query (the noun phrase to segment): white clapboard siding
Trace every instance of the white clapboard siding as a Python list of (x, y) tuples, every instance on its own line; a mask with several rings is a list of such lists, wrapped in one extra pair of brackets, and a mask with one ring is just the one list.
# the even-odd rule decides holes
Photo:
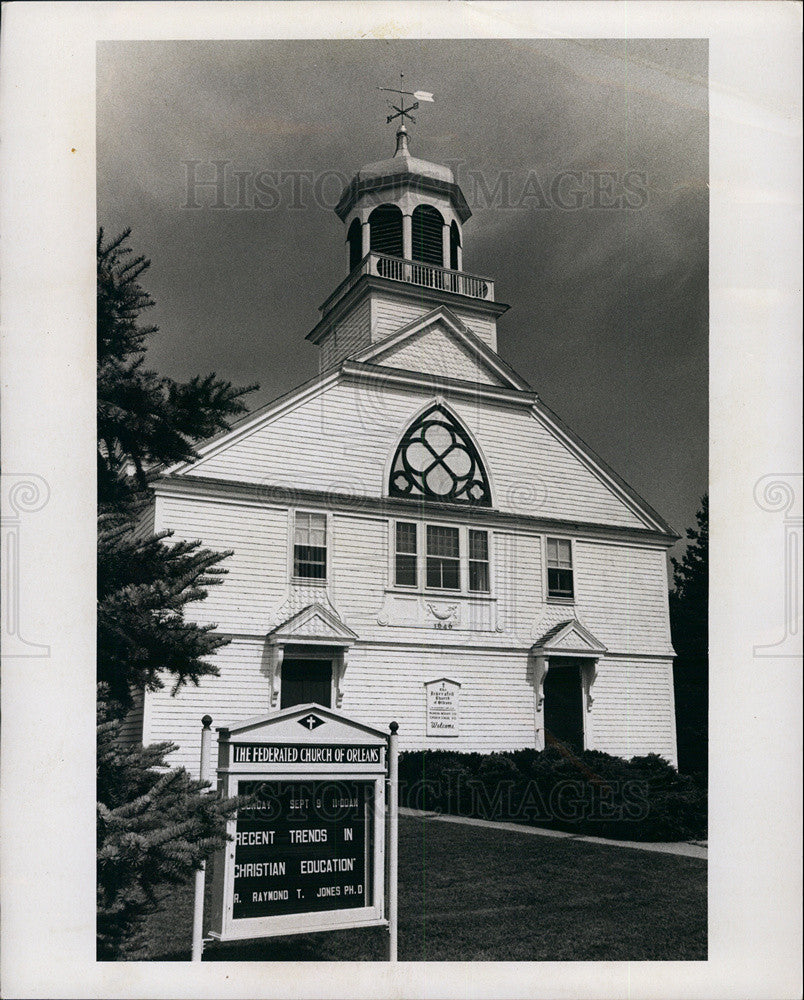
[[(429, 748), (489, 752), (535, 746), (540, 717), (535, 716), (532, 672), (525, 653), (500, 653), (490, 656), (478, 650), (426, 650), (392, 646), (357, 647), (351, 651), (343, 686), (344, 694), (341, 711), (355, 719), (385, 730), (391, 721), (399, 722), (401, 750)], [(198, 687), (185, 687), (174, 697), (166, 690), (147, 693), (148, 704), (143, 739), (146, 743), (168, 740), (178, 743), (181, 749), (169, 757), (170, 763), (197, 773), (202, 715), (209, 713), (215, 726), (230, 726), (271, 710), (264, 642), (237, 639), (212, 657), (221, 672), (217, 679), (204, 679)], [(594, 703), (586, 718), (588, 745), (598, 750), (626, 758), (655, 752), (676, 764), (671, 661), (617, 658), (600, 661), (593, 689)], [(461, 683), (459, 736), (455, 737), (426, 737), (425, 682), (444, 677)]]
[(336, 515), (333, 519), (333, 567), (331, 587), (333, 602), (339, 613), (360, 634), (364, 634), (368, 628), (374, 631), (388, 581), (388, 560), (389, 530), (388, 521), (349, 515)]
[(494, 588), (498, 601), (499, 624), (502, 629), (501, 638), (510, 638), (513, 643), (522, 648), (528, 648), (536, 638), (534, 630), (544, 611), (541, 538), (535, 536), (495, 531), (493, 541), (493, 566)]
[(270, 687), (264, 641), (236, 639), (209, 658), (220, 669), (219, 677), (202, 679), (198, 687), (191, 685), (183, 687), (175, 696), (171, 695), (170, 678), (166, 679), (165, 688), (157, 692), (146, 692), (146, 706), (143, 742), (148, 743), (168, 740), (177, 743), (180, 749), (168, 757), (168, 763), (173, 767), (184, 766), (194, 775), (198, 774), (200, 748), (201, 720), (205, 713), (213, 718), (213, 728), (231, 725), (270, 711)]
[(288, 596), (288, 516), (286, 510), (208, 501), (200, 498), (158, 496), (160, 528), (174, 530), (173, 540), (200, 540), (205, 547), (218, 551), (233, 551), (232, 555), (220, 564), (227, 572), (221, 584), (210, 586), (206, 599), (187, 605), (187, 618), (202, 624), (215, 623), (223, 630), (253, 633), (266, 632), (271, 624), (270, 612)]
[(143, 733), (143, 716), (144, 694), (142, 690), (132, 690), (132, 706), (122, 720), (119, 735), (121, 742), (126, 744), (140, 741)]
[[(358, 384), (337, 382), (289, 411), (285, 411), (259, 429), (195, 463), (187, 474), (287, 487), (351, 493), (377, 497), (385, 495), (385, 468), (406, 426), (433, 396), (424, 389), (403, 389), (384, 383)], [(493, 483), (495, 507), (507, 512), (642, 528), (645, 524), (528, 411), (503, 407), (480, 399), (471, 401), (454, 399), (453, 408), (476, 438)]]
[[(433, 307), (432, 303), (384, 296), (376, 292), (373, 298), (373, 311), (372, 340), (376, 342), (395, 332), (412, 321), (431, 311)], [(496, 351), (496, 321), (471, 310), (449, 303), (450, 310), (474, 333)]]
[(371, 342), (371, 309), (370, 300), (366, 298), (340, 321), (333, 324), (332, 332), (320, 343), (320, 357), (321, 369), (325, 370), (339, 363), (345, 358), (355, 354), (368, 347)]
[(455, 378), (500, 386), (504, 382), (485, 365), (479, 362), (472, 353), (439, 325), (435, 325), (406, 340), (400, 345), (372, 358), (372, 363), (431, 374), (440, 377)]
[(451, 304), (449, 308), (472, 332), (487, 344), (495, 351), (497, 350), (497, 334), (496, 319)]
[[(345, 678), (342, 711), (353, 718), (386, 731), (391, 720), (400, 723), (400, 750), (428, 748), (486, 752), (534, 746), (535, 736), (534, 699), (527, 658), (524, 654), (507, 654), (491, 659), (485, 655), (460, 651), (443, 652), (374, 647), (353, 649)], [(142, 740), (147, 743), (171, 740), (181, 748), (168, 758), (171, 766), (185, 766), (193, 775), (198, 773), (202, 716), (207, 713), (213, 717), (213, 727), (232, 726), (256, 715), (270, 712), (270, 688), (263, 663), (264, 643), (237, 639), (216, 653), (213, 659), (220, 671), (219, 678), (202, 680), (198, 687), (185, 687), (174, 697), (166, 690), (148, 693), (147, 721)], [(446, 676), (461, 683), (459, 737), (437, 738), (426, 737), (425, 682)]]
[[(553, 604), (545, 599), (542, 538), (531, 534), (497, 531), (492, 534), (491, 558), (498, 631), (460, 631), (461, 641), (469, 645), (525, 649), (557, 623), (576, 617), (613, 653), (670, 654), (670, 643), (664, 551), (626, 545), (575, 541), (575, 605)], [(193, 497), (159, 496), (159, 527), (174, 530), (173, 540), (196, 540), (217, 551), (234, 551), (223, 564), (228, 571), (221, 584), (209, 588), (207, 599), (187, 606), (187, 617), (202, 624), (213, 623), (228, 633), (263, 634), (322, 594), (303, 594), (290, 606), (288, 510), (242, 505)], [(330, 577), (323, 593), (344, 622), (364, 640), (449, 645), (458, 633), (434, 632), (412, 627), (380, 625), (378, 620), (391, 583), (389, 562), (392, 522), (380, 516), (333, 512), (330, 522)]]
[(613, 652), (637, 652), (672, 655), (668, 606), (668, 586), (665, 553), (661, 550), (584, 542), (576, 542), (574, 549), (575, 561), (576, 614), (586, 627)]
[[(461, 650), (446, 651), (374, 647), (369, 649), (357, 647), (351, 652), (345, 680), (342, 711), (359, 720), (386, 730), (391, 720), (399, 723), (400, 750), (425, 748), (485, 752), (534, 746), (534, 699), (527, 658), (524, 654), (504, 653), (491, 657), (479, 651)], [(458, 737), (426, 737), (425, 682), (445, 677), (460, 683), (460, 733)]]
[(133, 532), (135, 538), (140, 539), (149, 537), (154, 534), (155, 512), (155, 504), (151, 501), (140, 514)]
[(626, 758), (654, 753), (661, 755), (675, 765), (677, 761), (671, 660), (605, 659), (598, 664), (598, 674), (593, 686), (594, 701), (591, 713), (592, 743), (595, 749)]
[(375, 343), (394, 333), (412, 321), (431, 311), (432, 306), (423, 302), (419, 303), (414, 300), (391, 298), (386, 298), (376, 293), (373, 298), (372, 309), (372, 339)]

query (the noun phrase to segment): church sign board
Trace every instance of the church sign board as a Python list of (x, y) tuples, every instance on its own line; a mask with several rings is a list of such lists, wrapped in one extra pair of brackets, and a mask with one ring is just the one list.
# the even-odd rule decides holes
[(460, 683), (444, 678), (425, 683), (426, 701), (426, 733), (428, 737), (457, 737), (459, 733), (459, 705)]
[(215, 860), (211, 938), (222, 941), (387, 924), (385, 898), (385, 786), (388, 762), (388, 739), (385, 734), (317, 705), (298, 706), (219, 732), (218, 784), (222, 795), (249, 797), (227, 826), (231, 841)]

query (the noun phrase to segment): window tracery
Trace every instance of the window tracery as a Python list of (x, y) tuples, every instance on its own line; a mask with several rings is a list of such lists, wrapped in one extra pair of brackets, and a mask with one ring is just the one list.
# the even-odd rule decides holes
[(479, 455), (468, 435), (446, 410), (436, 404), (419, 417), (406, 432), (397, 449), (391, 469), (389, 488), (389, 495), (413, 498), (428, 498), (440, 501), (491, 506), (491, 496), (486, 473)]

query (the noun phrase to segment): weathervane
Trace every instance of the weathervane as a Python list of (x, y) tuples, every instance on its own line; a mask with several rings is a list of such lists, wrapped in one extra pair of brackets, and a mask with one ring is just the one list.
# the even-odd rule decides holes
[[(388, 102), (394, 113), (387, 116), (387, 124), (397, 118), (401, 118), (401, 123), (403, 127), (406, 118), (415, 124), (416, 118), (410, 113), (419, 108), (419, 102), (434, 102), (433, 93), (421, 91), (410, 92), (403, 89), (404, 83), (404, 74), (400, 73), (400, 88), (378, 88), (378, 90), (394, 93), (400, 95), (400, 103), (401, 107), (391, 102)], [(415, 98), (414, 103), (406, 107), (404, 99), (408, 96)]]

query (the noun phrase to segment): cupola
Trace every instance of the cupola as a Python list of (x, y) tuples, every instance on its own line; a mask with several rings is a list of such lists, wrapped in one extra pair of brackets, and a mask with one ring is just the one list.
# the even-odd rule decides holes
[(462, 270), (462, 227), (472, 214), (450, 168), (414, 157), (410, 154), (408, 130), (403, 124), (397, 133), (395, 154), (391, 158), (366, 165), (359, 170), (343, 194), (335, 210), (346, 226), (350, 272), (370, 251), (458, 271)]
[(345, 227), (348, 256), (348, 276), (320, 307), (322, 318), (307, 338), (321, 348), (321, 369), (326, 369), (363, 350), (440, 305), (446, 305), (474, 333), (496, 351), (496, 318), (509, 307), (494, 301), (494, 285), (492, 279), (466, 273), (463, 268), (463, 227), (472, 213), (450, 167), (411, 156), (408, 130), (403, 123), (397, 131), (395, 155), (360, 168), (343, 192), (334, 210)]

